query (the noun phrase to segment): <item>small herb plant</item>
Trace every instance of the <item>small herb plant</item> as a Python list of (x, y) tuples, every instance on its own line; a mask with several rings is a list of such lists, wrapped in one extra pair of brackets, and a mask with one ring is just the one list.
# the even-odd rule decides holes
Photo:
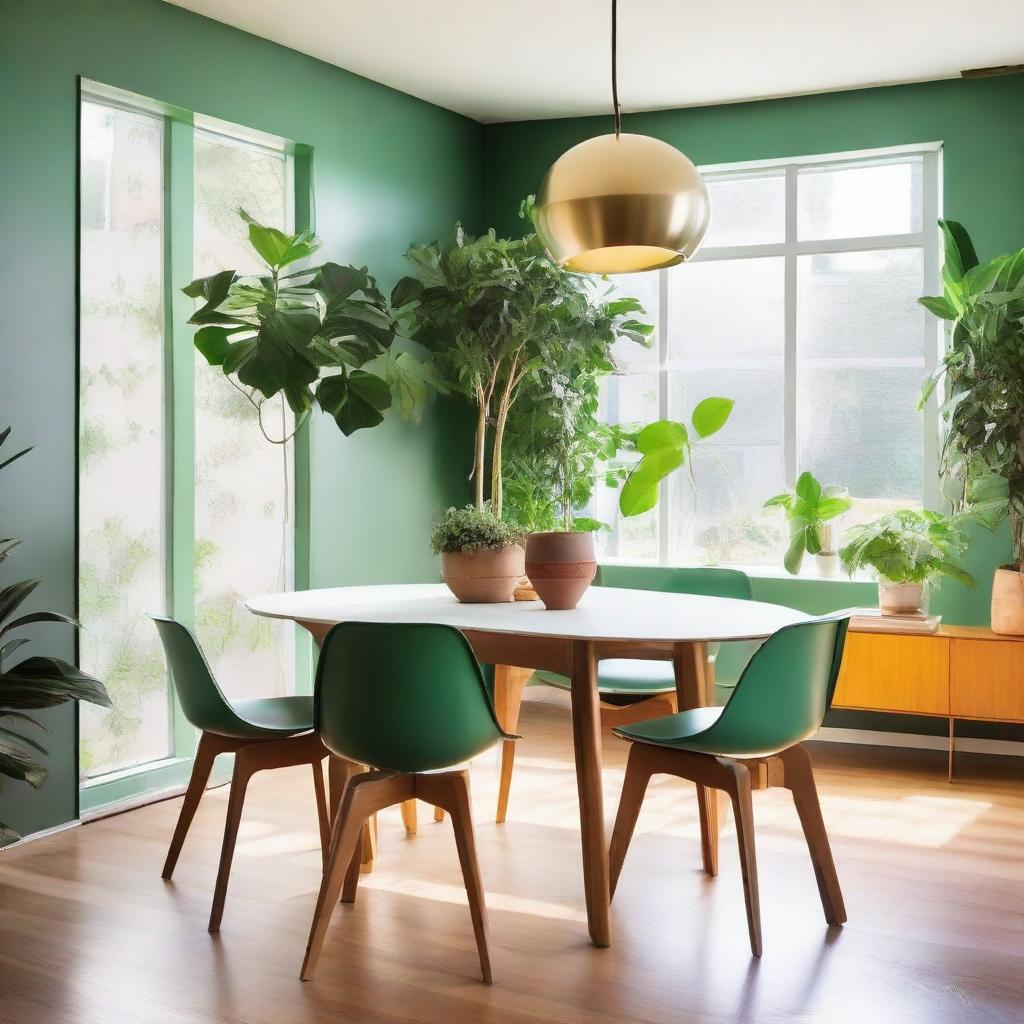
[(823, 487), (810, 471), (805, 471), (799, 477), (794, 491), (788, 491), (775, 496), (764, 503), (764, 508), (782, 508), (790, 529), (790, 542), (784, 557), (784, 566), (788, 572), (795, 575), (799, 573), (804, 554), (816, 555), (822, 552), (819, 527), (843, 514), (851, 508), (852, 502), (835, 487)]
[(523, 538), (522, 530), (500, 520), (488, 508), (478, 509), (471, 504), (463, 508), (449, 507), (441, 513), (435, 522), (431, 537), (431, 548), (437, 554), (503, 550), (520, 543)]
[[(630, 470), (620, 494), (619, 507), (621, 514), (627, 517), (636, 516), (651, 510), (657, 504), (660, 482), (672, 472), (690, 461), (693, 445), (686, 425), (678, 421), (660, 420), (643, 427), (635, 436), (635, 449), (642, 457)], [(721, 430), (729, 419), (734, 405), (734, 400), (718, 397), (709, 397), (698, 403), (691, 415), (692, 428), (698, 438), (706, 438)]]
[(949, 517), (930, 511), (900, 509), (886, 514), (870, 523), (850, 528), (848, 542), (839, 552), (844, 570), (851, 576), (859, 569), (870, 567), (890, 582), (924, 584), (947, 576), (973, 588), (974, 579), (958, 565), (956, 560), (967, 547), (966, 523), (973, 517), (967, 513)]

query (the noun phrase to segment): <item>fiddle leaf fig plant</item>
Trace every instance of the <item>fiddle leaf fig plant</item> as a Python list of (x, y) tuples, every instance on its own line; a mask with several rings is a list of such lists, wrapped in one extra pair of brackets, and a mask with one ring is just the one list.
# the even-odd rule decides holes
[(852, 507), (852, 501), (836, 487), (823, 487), (810, 471), (804, 471), (798, 479), (794, 491), (788, 491), (768, 499), (764, 504), (763, 508), (782, 508), (790, 528), (790, 542), (784, 557), (784, 566), (788, 572), (795, 575), (799, 573), (805, 553), (814, 555), (822, 552), (819, 527), (840, 516)]
[[(78, 622), (58, 612), (38, 611), (18, 614), (20, 608), (40, 584), (38, 580), (23, 580), (0, 588), (0, 775), (27, 783), (38, 790), (46, 779), (48, 770), (35, 755), (48, 753), (38, 741), (23, 733), (26, 726), (45, 732), (45, 727), (28, 712), (60, 705), (70, 699), (85, 700), (103, 707), (111, 707), (111, 701), (101, 682), (62, 659), (44, 655), (24, 657), (11, 663), (12, 657), (31, 641), (25, 636), (11, 636), (13, 631), (42, 622), (62, 623), (77, 627)], [(16, 831), (0, 821), (0, 847), (21, 838)], [(0, 540), (0, 563), (4, 562), (19, 541), (11, 538)], [(0, 471), (32, 449), (26, 448), (0, 462)], [(9, 438), (9, 427), (0, 432), (0, 447)]]
[(296, 431), (316, 405), (333, 418), (344, 435), (379, 424), (395, 399), (404, 418), (417, 419), (431, 387), (436, 387), (434, 374), (412, 353), (391, 354), (396, 329), (388, 302), (365, 267), (344, 266), (331, 262), (302, 269), (287, 269), (312, 256), (322, 244), (309, 230), (290, 234), (256, 222), (243, 209), (238, 212), (248, 226), (249, 243), (266, 266), (265, 274), (243, 275), (228, 269), (190, 283), (182, 292), (204, 303), (188, 321), (198, 327), (194, 344), (210, 365), (220, 367), (229, 380), (254, 406), (263, 435), (275, 443), (284, 443), (291, 437), (270, 437), (261, 416), (266, 401), (281, 393), (294, 414)]
[[(660, 420), (644, 426), (635, 437), (635, 449), (642, 457), (629, 472), (620, 494), (619, 507), (622, 515), (628, 517), (639, 515), (653, 509), (657, 503), (661, 481), (684, 464), (692, 471), (690, 462), (693, 446), (688, 428), (680, 421)], [(691, 427), (698, 438), (707, 438), (725, 427), (734, 406), (734, 400), (720, 397), (708, 397), (698, 403), (691, 415)]]
[[(1024, 550), (1024, 371), (1024, 249), (981, 263), (966, 229), (955, 221), (939, 220), (945, 243), (945, 260), (942, 268), (943, 296), (924, 296), (918, 301), (933, 314), (953, 323), (949, 348), (938, 368), (924, 381), (919, 406), (923, 406), (942, 381), (945, 390), (941, 410), (947, 430), (940, 460), (944, 476), (960, 483), (960, 492), (954, 496), (955, 508), (962, 509), (984, 501), (986, 516), (981, 522), (990, 527), (999, 516), (1009, 514), (1013, 562), (1019, 567)], [(996, 481), (984, 478), (998, 477), (1006, 482), (1005, 500)]]

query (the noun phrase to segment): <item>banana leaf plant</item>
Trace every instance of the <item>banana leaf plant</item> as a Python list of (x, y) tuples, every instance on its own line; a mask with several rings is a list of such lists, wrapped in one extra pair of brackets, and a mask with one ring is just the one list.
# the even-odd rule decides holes
[[(242, 209), (238, 215), (248, 224), (249, 243), (266, 266), (266, 273), (246, 276), (229, 269), (192, 282), (182, 290), (187, 296), (204, 301), (188, 322), (198, 326), (194, 344), (210, 365), (218, 367), (257, 410), (259, 426), (267, 440), (285, 444), (317, 405), (330, 415), (345, 435), (382, 423), (384, 413), (394, 402), (405, 419), (418, 420), (430, 390), (438, 386), (430, 366), (409, 352), (391, 353), (396, 328), (387, 301), (367, 269), (327, 262), (318, 266), (288, 270), (313, 255), (323, 244), (309, 230), (291, 234), (257, 223)], [(294, 430), (285, 437), (270, 437), (263, 423), (263, 403), (281, 393), (296, 417)]]
[[(12, 632), (26, 626), (43, 622), (56, 622), (79, 626), (74, 619), (57, 612), (39, 611), (17, 614), (22, 605), (39, 585), (39, 580), (25, 580), (0, 588), (0, 775), (26, 783), (38, 789), (46, 779), (48, 771), (35, 755), (46, 755), (47, 751), (39, 742), (23, 732), (26, 727), (46, 732), (45, 727), (28, 712), (60, 705), (70, 699), (87, 701), (105, 707), (111, 707), (111, 701), (102, 683), (62, 659), (44, 655), (33, 655), (10, 665), (11, 656), (31, 642), (25, 637), (11, 636)], [(0, 847), (20, 838), (16, 831), (0, 821)], [(10, 538), (0, 539), (0, 564), (20, 542)], [(0, 462), (1, 471), (32, 449), (25, 449)], [(0, 432), (0, 447), (8, 439), (10, 427)]]

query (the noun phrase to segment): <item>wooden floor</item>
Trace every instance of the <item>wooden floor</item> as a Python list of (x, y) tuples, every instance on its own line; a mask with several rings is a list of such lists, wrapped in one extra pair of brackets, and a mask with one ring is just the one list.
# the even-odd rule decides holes
[[(492, 988), (480, 984), (473, 937), (449, 822), (435, 825), (421, 806), (419, 836), (405, 839), (396, 809), (382, 816), (380, 867), (364, 881), (355, 907), (338, 906), (315, 982), (297, 980), (321, 869), (308, 767), (258, 775), (250, 787), (221, 934), (205, 932), (226, 799), (224, 788), (207, 794), (171, 884), (158, 877), (179, 801), (167, 801), (28, 844), (0, 856), (0, 1020), (7, 1024), (294, 1024), (302, 1021), (620, 1024), (624, 1021), (917, 1024), (1024, 1022), (1024, 777), (1017, 761), (961, 756), (959, 782), (946, 784), (942, 753), (816, 745), (812, 752), (850, 920), (843, 929), (826, 927), (794, 810), (783, 790), (754, 794), (765, 940), (763, 961), (750, 959), (731, 819), (725, 826), (721, 875), (712, 881), (701, 874), (694, 791), (667, 777), (652, 786), (613, 904), (614, 946), (604, 951), (590, 946), (585, 925), (575, 788), (567, 717), (560, 708), (528, 702), (521, 721), (522, 742), (507, 825), (492, 824), (497, 760), (490, 753), (472, 768), (478, 838), (491, 919)], [(625, 745), (608, 738), (605, 780), (610, 822), (616, 805)]]

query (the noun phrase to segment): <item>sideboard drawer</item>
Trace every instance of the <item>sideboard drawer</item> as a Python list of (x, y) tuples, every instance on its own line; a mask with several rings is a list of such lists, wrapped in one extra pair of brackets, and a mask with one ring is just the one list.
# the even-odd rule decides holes
[(951, 644), (951, 713), (956, 717), (1024, 722), (1024, 643), (1011, 641), (968, 640), (952, 639)]
[(935, 636), (905, 636), (851, 631), (847, 637), (842, 666), (833, 702), (834, 707), (839, 707), (946, 716), (950, 713), (949, 678), (949, 640)]

